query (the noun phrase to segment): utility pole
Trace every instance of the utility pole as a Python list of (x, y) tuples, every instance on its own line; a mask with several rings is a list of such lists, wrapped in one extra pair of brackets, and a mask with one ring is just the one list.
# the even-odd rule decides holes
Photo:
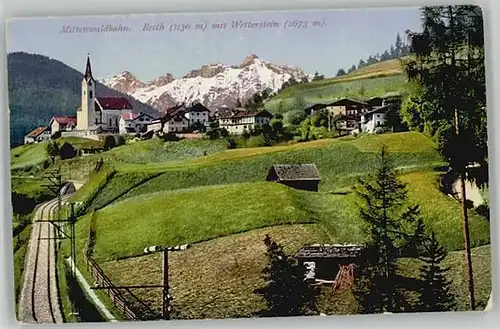
[(171, 247), (157, 246), (153, 246), (145, 248), (142, 255), (149, 254), (155, 252), (163, 251), (163, 281), (161, 285), (141, 285), (109, 286), (95, 286), (90, 288), (93, 289), (99, 290), (118, 289), (153, 289), (162, 288), (162, 313), (161, 317), (165, 320), (170, 320), (170, 314), (172, 310), (170, 303), (171, 303), (172, 298), (169, 293), (169, 277), (168, 252), (173, 250), (173, 252), (186, 250), (190, 246), (187, 244), (183, 244), (185, 245)]
[[(463, 232), (464, 236), (465, 252), (466, 264), (468, 276), (468, 284), (470, 304), (471, 310), (475, 309), (474, 282), (473, 277), (472, 258), (471, 260), (470, 242), (469, 223), (466, 203), (467, 199), (466, 198), (465, 175), (466, 172), (464, 164), (459, 170), (459, 175), (461, 194), (461, 207), (463, 223)], [(455, 123), (456, 135), (458, 139), (460, 131), (459, 126), (460, 122), (458, 109), (455, 109)]]
[(170, 302), (169, 289), (168, 268), (168, 250), (166, 247), (163, 252), (163, 319), (166, 320), (170, 320)]

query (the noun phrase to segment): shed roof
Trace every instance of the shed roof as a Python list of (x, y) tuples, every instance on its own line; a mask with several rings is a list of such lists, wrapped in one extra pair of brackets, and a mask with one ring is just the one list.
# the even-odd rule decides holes
[(273, 170), (276, 174), (278, 181), (285, 181), (308, 180), (321, 180), (318, 169), (315, 164), (278, 164), (272, 166), (270, 170), (270, 174)]
[(327, 244), (317, 244), (315, 245), (308, 245), (304, 246), (297, 252), (296, 257), (299, 258), (328, 258), (332, 259), (337, 258), (355, 258), (359, 257), (364, 247), (363, 245), (351, 244), (335, 244), (331, 245)]

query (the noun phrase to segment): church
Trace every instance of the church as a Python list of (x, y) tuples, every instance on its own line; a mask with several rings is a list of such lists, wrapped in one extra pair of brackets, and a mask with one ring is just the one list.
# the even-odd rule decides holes
[(77, 110), (77, 121), (76, 130), (95, 133), (118, 132), (120, 118), (125, 114), (132, 113), (133, 108), (129, 101), (123, 97), (98, 97), (96, 94), (96, 82), (93, 78), (89, 56), (87, 57), (86, 70), (81, 85), (81, 105)]

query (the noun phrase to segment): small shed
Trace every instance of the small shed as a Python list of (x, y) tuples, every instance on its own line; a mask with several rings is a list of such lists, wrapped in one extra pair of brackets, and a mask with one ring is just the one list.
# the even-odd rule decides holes
[(308, 273), (308, 277), (321, 280), (333, 280), (337, 278), (341, 269), (346, 266), (350, 266), (357, 263), (361, 256), (364, 246), (355, 244), (315, 244), (303, 246), (295, 256), (299, 263), (304, 264), (309, 269), (314, 269), (314, 274)]
[(296, 189), (311, 191), (318, 191), (319, 185), (321, 179), (317, 167), (313, 164), (279, 164), (271, 166), (266, 179), (268, 181), (274, 181)]

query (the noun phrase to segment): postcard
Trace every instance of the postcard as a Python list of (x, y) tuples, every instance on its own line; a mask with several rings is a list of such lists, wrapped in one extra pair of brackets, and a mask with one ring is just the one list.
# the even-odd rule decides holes
[(23, 323), (99, 322), (381, 314), (413, 312), (482, 311), (491, 309), (491, 268), (487, 116), (483, 14), (478, 6), (452, 5), (369, 9), (238, 12), (139, 15), (11, 18), (7, 31), (11, 185), (16, 317)]

